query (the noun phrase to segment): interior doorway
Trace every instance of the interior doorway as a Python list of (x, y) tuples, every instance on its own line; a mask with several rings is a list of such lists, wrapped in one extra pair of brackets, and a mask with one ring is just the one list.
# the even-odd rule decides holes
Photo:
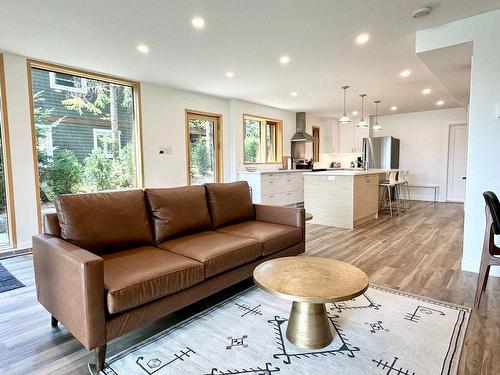
[(455, 124), (449, 127), (448, 167), (447, 178), (447, 201), (452, 202), (464, 202), (465, 198), (467, 164), (468, 124)]

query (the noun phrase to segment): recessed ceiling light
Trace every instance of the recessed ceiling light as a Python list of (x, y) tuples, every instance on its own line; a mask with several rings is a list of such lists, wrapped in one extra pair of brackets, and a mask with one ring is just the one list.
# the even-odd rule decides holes
[(429, 88), (424, 88), (426, 89), (422, 90), (422, 94), (427, 95), (431, 93), (431, 89)]
[(225, 74), (226, 77), (229, 78), (233, 78), (235, 75), (235, 73), (231, 71), (227, 71)]
[(399, 108), (397, 106), (393, 106), (389, 109), (392, 111), (395, 111)]
[(279, 60), (282, 65), (285, 65), (289, 63), (290, 61), (290, 57), (286, 55), (282, 55), (284, 56), (281, 56)]
[(355, 110), (352, 112), (352, 115), (357, 115), (359, 112)]
[(299, 94), (295, 91), (293, 91), (289, 94), (293, 97), (295, 97)]
[(149, 48), (148, 46), (144, 44), (141, 44), (137, 46), (137, 49), (140, 53), (145, 54), (149, 53)]
[(361, 33), (363, 34), (359, 34), (356, 38), (356, 43), (359, 44), (365, 44), (369, 41), (370, 37), (371, 36), (367, 33)]
[(205, 25), (205, 21), (203, 18), (199, 17), (194, 17), (191, 21), (192, 26), (197, 29), (203, 29)]
[(411, 75), (411, 71), (407, 69), (402, 71), (401, 70), (400, 75), (401, 77), (405, 78)]
[(443, 100), (440, 100), (436, 102), (436, 105), (441, 106), (445, 103), (444, 102)]

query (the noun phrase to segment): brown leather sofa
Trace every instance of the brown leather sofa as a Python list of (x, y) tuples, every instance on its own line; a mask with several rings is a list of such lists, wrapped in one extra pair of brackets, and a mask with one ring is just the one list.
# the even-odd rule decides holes
[(33, 237), (34, 266), (38, 301), (52, 314), (52, 325), (56, 326), (59, 320), (88, 350), (96, 349), (96, 365), (90, 365), (92, 372), (103, 369), (107, 342), (250, 277), (255, 267), (265, 260), (303, 253), (305, 246), (305, 214), (303, 209), (278, 206), (253, 205), (246, 181), (226, 184), (207, 184), (203, 186), (138, 190), (60, 196), (55, 200), (57, 213), (44, 216), (44, 233)]

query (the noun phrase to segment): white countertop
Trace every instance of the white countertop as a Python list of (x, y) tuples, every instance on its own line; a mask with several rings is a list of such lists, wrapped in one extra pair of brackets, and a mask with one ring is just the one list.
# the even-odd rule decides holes
[(367, 170), (332, 170), (317, 172), (305, 172), (304, 175), (306, 176), (310, 175), (315, 176), (313, 175), (320, 176), (346, 176), (367, 175), (384, 173), (388, 172), (388, 170), (380, 169), (371, 169)]
[(309, 170), (292, 169), (289, 169), (285, 170), (263, 170), (251, 171), (241, 170), (236, 173), (245, 174), (267, 174), (286, 173), (303, 173)]

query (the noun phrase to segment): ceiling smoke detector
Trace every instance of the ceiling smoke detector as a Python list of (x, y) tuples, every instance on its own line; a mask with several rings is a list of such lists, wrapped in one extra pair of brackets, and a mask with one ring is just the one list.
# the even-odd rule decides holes
[(430, 7), (422, 7), (416, 9), (412, 12), (412, 16), (415, 18), (418, 18), (426, 16), (431, 13), (432, 8)]

